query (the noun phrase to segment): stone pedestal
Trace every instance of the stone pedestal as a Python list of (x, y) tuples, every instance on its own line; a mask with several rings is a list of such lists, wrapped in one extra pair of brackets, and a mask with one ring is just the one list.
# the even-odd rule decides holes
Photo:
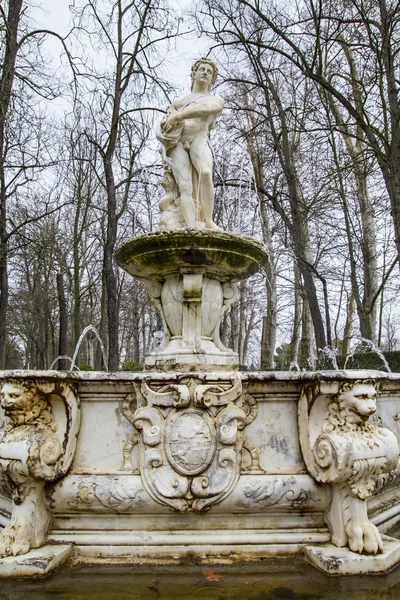
[(391, 570), (400, 562), (400, 546), (399, 541), (388, 536), (382, 536), (383, 540), (383, 552), (376, 555), (368, 555), (355, 553), (346, 548), (342, 548), (336, 547), (331, 544), (325, 544), (304, 547), (305, 555), (312, 564), (321, 570), (331, 575), (361, 575), (383, 573)]
[(147, 356), (145, 362), (146, 368), (178, 369), (193, 365), (197, 368), (206, 369), (227, 367), (231, 369), (238, 366), (238, 355), (221, 343), (219, 332), (221, 321), (224, 313), (237, 298), (236, 282), (247, 278), (261, 269), (267, 260), (267, 251), (261, 243), (234, 234), (206, 230), (188, 229), (174, 231), (156, 232), (127, 241), (119, 247), (116, 253), (116, 262), (134, 277), (146, 281), (148, 298), (161, 314), (163, 325), (163, 343)]

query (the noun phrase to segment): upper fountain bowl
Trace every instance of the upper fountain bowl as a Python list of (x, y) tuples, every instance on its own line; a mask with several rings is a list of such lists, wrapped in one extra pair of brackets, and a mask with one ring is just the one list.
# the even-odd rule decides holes
[(237, 281), (248, 278), (266, 265), (268, 257), (267, 249), (263, 244), (250, 238), (236, 234), (211, 230), (187, 229), (169, 231), (158, 231), (128, 240), (118, 247), (115, 254), (117, 264), (136, 278), (147, 280), (151, 279), (155, 276), (164, 276), (187, 269), (205, 268), (209, 275), (214, 275), (221, 280)]

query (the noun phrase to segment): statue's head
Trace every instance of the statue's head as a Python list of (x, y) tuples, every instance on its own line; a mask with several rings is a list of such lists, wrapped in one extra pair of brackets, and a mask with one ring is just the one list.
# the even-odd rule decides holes
[(360, 380), (353, 382), (344, 382), (340, 385), (339, 392), (337, 397), (340, 413), (345, 423), (348, 425), (352, 424), (359, 425), (367, 422), (370, 416), (376, 412), (376, 399), (377, 395), (375, 381), (370, 380)]
[(39, 390), (32, 382), (18, 382), (11, 381), (3, 383), (0, 393), (0, 403), (1, 407), (4, 411), (5, 416), (10, 420), (12, 426), (16, 426), (29, 423), (36, 419), (41, 415), (42, 411), (48, 412), (50, 408), (48, 402), (44, 393)]
[(210, 70), (208, 90), (212, 87), (216, 81), (218, 73), (218, 69), (216, 63), (207, 57), (203, 57), (195, 61), (191, 69), (191, 89), (193, 89), (196, 76), (196, 74), (199, 75), (199, 69), (201, 71), (205, 70), (209, 71), (211, 67), (212, 74)]

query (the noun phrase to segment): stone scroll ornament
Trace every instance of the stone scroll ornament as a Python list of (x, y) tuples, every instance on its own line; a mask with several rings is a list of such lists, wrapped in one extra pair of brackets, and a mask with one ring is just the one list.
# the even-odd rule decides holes
[(299, 406), (299, 427), (301, 448), (306, 465), (311, 475), (319, 482), (332, 485), (332, 499), (330, 508), (325, 517), (333, 544), (340, 547), (347, 546), (354, 552), (372, 554), (383, 552), (383, 543), (379, 531), (368, 518), (367, 509), (367, 500), (376, 490), (381, 488), (393, 479), (399, 456), (399, 447), (395, 435), (388, 429), (371, 424), (367, 421), (376, 412), (376, 398), (377, 394), (375, 380), (364, 380), (335, 382), (322, 381), (314, 385), (306, 385), (302, 393)]
[(45, 544), (51, 521), (50, 514), (46, 506), (45, 495), (46, 483), (54, 481), (64, 476), (73, 459), (80, 422), (79, 400), (73, 387), (66, 383), (39, 382), (31, 380), (7, 379), (2, 382), (0, 397), (3, 418), (0, 424), (0, 483), (2, 490), (10, 490), (12, 501), (12, 513), (10, 523), (0, 532), (0, 557), (25, 554), (32, 548), (37, 548)]
[[(145, 379), (141, 384), (135, 384), (136, 394), (128, 395), (123, 404), (124, 414), (138, 431), (140, 470), (143, 486), (153, 499), (180, 512), (198, 512), (207, 510), (214, 504), (222, 501), (234, 489), (240, 474), (244, 428), (255, 419), (257, 412), (256, 402), (250, 395), (244, 395), (240, 378), (238, 374), (231, 379), (214, 383), (205, 383), (201, 377), (181, 376), (173, 383), (163, 384), (153, 376)], [(134, 412), (130, 408), (136, 396), (138, 406)]]

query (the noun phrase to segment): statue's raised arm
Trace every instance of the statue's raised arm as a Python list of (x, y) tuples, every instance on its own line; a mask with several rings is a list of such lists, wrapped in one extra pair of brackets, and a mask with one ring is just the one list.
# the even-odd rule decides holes
[(189, 95), (172, 103), (160, 125), (157, 137), (164, 147), (166, 156), (165, 163), (165, 175), (162, 184), (167, 193), (160, 204), (162, 215), (160, 223), (160, 229), (173, 229), (183, 227), (203, 227), (211, 229), (219, 229), (212, 219), (214, 203), (214, 189), (212, 179), (213, 160), (209, 142), (209, 133), (213, 127), (216, 119), (223, 109), (224, 103), (223, 99), (210, 93), (211, 86), (215, 83), (218, 71), (216, 64), (212, 60), (203, 57), (197, 60), (192, 67), (192, 87)]

